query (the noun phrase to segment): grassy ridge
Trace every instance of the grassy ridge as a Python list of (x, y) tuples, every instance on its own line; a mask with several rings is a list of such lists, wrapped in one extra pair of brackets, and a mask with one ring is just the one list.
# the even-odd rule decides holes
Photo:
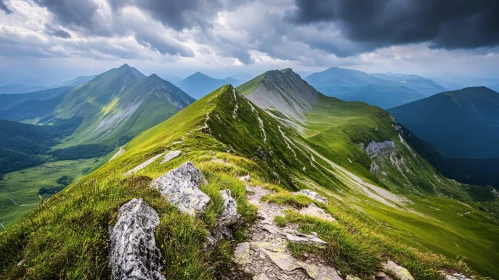
[[(461, 211), (470, 207), (449, 199), (409, 197), (414, 203), (398, 208), (388, 206), (359, 192), (356, 185), (331, 172), (325, 159), (313, 156), (300, 143), (312, 146), (330, 160), (340, 163), (369, 182), (378, 182), (367, 170), (370, 160), (351, 139), (391, 139), (398, 135), (385, 131), (385, 127), (393, 129), (387, 115), (375, 110), (351, 118), (353, 107), (341, 113), (341, 103), (334, 103), (338, 112), (336, 127), (320, 124), (321, 116), (306, 127), (308, 138), (298, 135), (295, 131), (283, 126), (264, 111), (254, 106), (230, 86), (225, 86), (189, 106), (166, 121), (140, 134), (125, 146), (126, 152), (46, 201), (33, 213), (9, 230), (0, 235), (0, 273), (11, 278), (59, 279), (108, 278), (110, 273), (107, 263), (109, 238), (108, 227), (115, 224), (119, 207), (133, 197), (142, 197), (159, 213), (161, 222), (156, 233), (156, 239), (164, 259), (164, 274), (169, 279), (219, 279), (226, 271), (233, 243), (220, 242), (214, 251), (205, 250), (203, 243), (222, 208), (218, 190), (230, 188), (238, 202), (238, 212), (242, 214), (246, 225), (255, 220), (255, 209), (247, 203), (244, 185), (237, 178), (250, 173), (253, 184), (278, 190), (304, 188), (313, 188), (329, 198), (331, 203), (324, 207), (339, 220), (339, 226), (332, 226), (319, 221), (306, 219), (291, 213), (281, 223), (289, 222), (298, 223), (303, 232), (315, 231), (330, 244), (325, 257), (346, 272), (365, 277), (377, 268), (378, 261), (388, 256), (404, 265), (422, 279), (439, 279), (437, 271), (441, 269), (454, 269), (469, 273), (467, 269), (454, 260), (457, 255), (463, 255), (482, 275), (495, 275), (496, 253), (485, 247), (499, 243), (494, 234), (498, 228), (488, 213), (478, 212), (464, 216), (471, 226), (461, 225), (463, 219), (449, 216), (453, 211)], [(186, 162), (191, 160), (205, 175), (209, 184), (201, 188), (212, 198), (205, 213), (195, 218), (180, 213), (148, 185), (151, 180)], [(443, 250), (438, 246), (447, 234), (472, 232), (474, 227), (483, 227), (483, 234), (477, 233), (472, 237), (474, 246), (484, 253), (480, 259), (467, 245), (459, 251)], [(124, 173), (154, 156), (169, 150), (182, 150), (180, 156), (162, 165), (159, 159), (133, 176), (123, 176)], [(443, 204), (452, 203), (445, 211), (422, 209), (426, 199)], [(439, 236), (429, 237), (423, 234), (426, 226), (437, 228), (441, 222)], [(289, 194), (268, 200), (276, 203), (295, 203)], [(459, 236), (451, 236), (458, 245), (471, 235)], [(446, 254), (449, 258), (433, 255), (428, 249)], [(298, 205), (310, 203), (306, 198), (299, 196)], [(241, 230), (236, 235), (236, 240), (245, 239)], [(294, 253), (299, 254), (307, 248), (295, 248)], [(360, 112), (373, 108), (366, 105)], [(412, 221), (418, 221), (419, 227), (415, 228)], [(440, 218), (443, 212), (450, 219)], [(25, 266), (16, 266), (23, 259)]]

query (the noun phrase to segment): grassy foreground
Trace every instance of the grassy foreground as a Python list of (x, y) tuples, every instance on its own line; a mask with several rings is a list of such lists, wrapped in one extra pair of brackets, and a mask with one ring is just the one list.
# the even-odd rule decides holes
[[(329, 167), (328, 159), (344, 164), (364, 180), (390, 188), (364, 170), (369, 161), (357, 150), (358, 156), (351, 156), (352, 164), (341, 153), (333, 154), (337, 150), (347, 154), (347, 148), (339, 148), (327, 153), (323, 145), (345, 145), (338, 142), (349, 140), (326, 140), (315, 142), (282, 125), (261, 109), (257, 108), (229, 86), (225, 86), (191, 105), (164, 122), (140, 134), (125, 146), (126, 152), (52, 197), (10, 229), (0, 234), (0, 278), (53, 279), (107, 279), (111, 273), (106, 261), (109, 253), (109, 227), (115, 224), (119, 207), (132, 198), (142, 198), (157, 211), (160, 217), (160, 225), (156, 232), (156, 241), (163, 257), (163, 273), (167, 279), (220, 279), (231, 265), (230, 256), (235, 242), (221, 241), (213, 251), (206, 250), (204, 242), (222, 208), (222, 201), (217, 190), (230, 189), (238, 204), (238, 212), (243, 215), (244, 225), (235, 233), (236, 241), (245, 240), (244, 229), (256, 219), (256, 209), (247, 202), (244, 185), (237, 177), (250, 174), (253, 184), (268, 187), (279, 191), (278, 196), (265, 198), (275, 203), (290, 203), (299, 208), (311, 202), (302, 196), (291, 196), (289, 191), (307, 187), (314, 189), (330, 199), (329, 205), (321, 205), (340, 222), (333, 224), (308, 218), (289, 212), (279, 223), (297, 223), (300, 231), (309, 232), (314, 231), (330, 244), (320, 255), (342, 272), (368, 279), (378, 268), (381, 261), (389, 258), (405, 266), (419, 279), (441, 279), (438, 271), (443, 269), (487, 276), (497, 275), (497, 234), (499, 227), (490, 214), (473, 210), (471, 214), (452, 216), (454, 212), (460, 213), (469, 207), (454, 200), (438, 197), (439, 191), (430, 197), (422, 191), (416, 191), (420, 195), (408, 198), (414, 203), (391, 207), (361, 193), (356, 185), (338, 174), (338, 168)], [(201, 188), (211, 199), (206, 212), (196, 218), (180, 213), (149, 186), (151, 180), (186, 162), (191, 160), (204, 174), (209, 184)], [(164, 164), (159, 159), (132, 176), (124, 176), (125, 172), (158, 154), (173, 150), (182, 150), (180, 156)], [(366, 131), (366, 141), (371, 130), (353, 121), (352, 131)], [(324, 155), (315, 157), (299, 143), (305, 143)], [(449, 240), (459, 245), (460, 250), (449, 249), (442, 240)], [(292, 251), (298, 256), (311, 248), (297, 248)], [(320, 128), (308, 136), (326, 134)], [(470, 239), (477, 251), (466, 245), (466, 239)], [(442, 210), (425, 209), (425, 204)], [(457, 257), (462, 256), (470, 269)], [(481, 259), (475, 252), (482, 251)], [(470, 203), (471, 209), (478, 206)]]

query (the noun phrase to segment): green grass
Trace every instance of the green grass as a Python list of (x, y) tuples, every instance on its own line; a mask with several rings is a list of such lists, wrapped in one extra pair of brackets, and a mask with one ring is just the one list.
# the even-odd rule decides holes
[[(230, 266), (230, 255), (234, 243), (226, 241), (219, 243), (213, 252), (206, 250), (203, 244), (209, 231), (213, 229), (223, 205), (218, 190), (230, 189), (238, 203), (238, 212), (243, 215), (244, 223), (236, 234), (236, 242), (244, 239), (244, 229), (256, 219), (256, 209), (247, 202), (244, 185), (237, 177), (251, 174), (251, 184), (277, 190), (276, 194), (265, 197), (266, 201), (290, 205), (299, 208), (312, 202), (307, 197), (292, 195), (289, 191), (301, 188), (315, 188), (331, 202), (327, 205), (318, 204), (337, 218), (338, 223), (325, 222), (291, 212), (276, 222), (281, 226), (295, 222), (303, 232), (315, 232), (330, 245), (323, 251), (314, 251), (341, 271), (366, 278), (378, 269), (381, 260), (392, 259), (409, 269), (416, 279), (439, 279), (437, 271), (443, 269), (456, 270), (468, 274), (473, 273), (455, 258), (460, 256), (483, 276), (497, 275), (497, 232), (499, 227), (491, 214), (479, 210), (463, 217), (453, 214), (468, 207), (454, 200), (443, 198), (443, 191), (466, 198), (465, 187), (438, 177), (430, 182), (439, 182), (432, 193), (415, 187), (398, 185), (394, 179), (403, 177), (390, 169), (392, 180), (382, 181), (368, 172), (370, 160), (355, 143), (361, 141), (398, 139), (387, 114), (363, 104), (357, 110), (354, 105), (335, 100), (321, 103), (319, 110), (310, 114), (304, 137), (282, 125), (238, 94), (232, 92), (232, 86), (225, 86), (191, 105), (163, 123), (141, 133), (125, 146), (126, 152), (46, 201), (33, 212), (10, 229), (0, 234), (0, 274), (10, 278), (47, 279), (61, 278), (74, 279), (108, 278), (110, 273), (107, 263), (109, 240), (108, 227), (115, 224), (119, 207), (132, 198), (142, 197), (159, 213), (161, 222), (156, 232), (156, 239), (164, 259), (163, 272), (168, 279), (220, 279)], [(212, 198), (206, 212), (196, 218), (180, 213), (163, 199), (157, 191), (149, 187), (149, 181), (190, 160), (203, 172), (209, 183), (201, 189)], [(417, 195), (408, 197), (415, 203), (398, 208), (387, 206), (359, 192), (355, 185), (335, 173), (324, 159), (317, 157), (312, 161), (309, 152), (299, 146), (300, 141), (310, 145), (328, 159), (339, 163), (365, 180), (399, 192), (414, 188)], [(157, 160), (133, 176), (124, 176), (125, 172), (156, 155), (171, 150), (182, 150), (180, 156), (164, 164)], [(424, 165), (417, 169), (423, 180), (436, 174)], [(313, 249), (296, 246), (291, 248), (296, 256)], [(258, 119), (262, 120), (267, 137), (263, 138)], [(463, 246), (456, 249), (447, 245), (455, 243)], [(403, 156), (408, 157), (411, 151), (402, 149)], [(25, 259), (25, 266), (17, 266), (18, 261)], [(420, 164), (416, 158), (407, 164)], [(415, 184), (412, 177), (407, 177), (411, 184)], [(469, 203), (476, 210), (480, 205)], [(434, 210), (430, 205), (444, 210)]]
[(256, 89), (260, 84), (264, 77), (264, 74), (262, 74), (243, 84), (238, 87), (237, 86), (238, 93), (239, 91), (242, 95), (246, 95), (250, 93)]
[[(40, 188), (51, 188), (59, 186), (57, 179), (68, 174), (75, 182), (84, 175), (90, 172), (93, 167), (99, 164), (95, 159), (88, 159), (84, 160), (73, 160), (50, 162), (34, 167), (6, 174), (0, 184), (0, 222), (4, 227), (8, 228), (12, 226), (14, 222), (34, 209), (40, 202), (40, 198), (38, 192)], [(43, 195), (46, 200), (50, 195)], [(1, 227), (0, 231), (4, 231)]]

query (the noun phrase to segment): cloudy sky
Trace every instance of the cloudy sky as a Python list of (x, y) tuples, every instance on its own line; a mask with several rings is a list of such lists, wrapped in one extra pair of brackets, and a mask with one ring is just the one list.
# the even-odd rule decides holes
[(34, 78), (51, 82), (88, 74), (96, 74), (126, 62), (147, 74), (156, 73), (163, 76), (185, 76), (199, 70), (216, 77), (230, 76), (242, 72), (254, 74), (267, 70), (290, 67), (303, 74), (338, 66), (373, 72), (413, 73), (431, 77), (452, 77), (457, 79), (475, 77), (499, 77), (499, 0), (245, 0), (0, 0), (0, 77), (5, 80), (27, 79)]

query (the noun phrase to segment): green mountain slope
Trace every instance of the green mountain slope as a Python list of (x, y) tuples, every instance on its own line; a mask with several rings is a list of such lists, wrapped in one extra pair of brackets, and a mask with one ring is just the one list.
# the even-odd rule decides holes
[(473, 87), (460, 90), (441, 93), (434, 96), (389, 110), (391, 114), (395, 116), (398, 121), (419, 137), (428, 141), (435, 145), (449, 157), (467, 158), (492, 157), (499, 157), (499, 147), (497, 143), (499, 139), (499, 93), (484, 87)]
[(421, 99), (427, 96), (418, 91), (418, 89), (426, 93), (426, 83), (421, 84), (421, 80), (408, 79), (402, 80), (389, 76), (389, 79), (355, 70), (333, 67), (324, 71), (311, 74), (304, 79), (320, 92), (328, 96), (336, 97), (346, 101), (359, 101), (363, 102), (386, 109)]
[[(109, 226), (116, 224), (118, 208), (132, 198), (143, 198), (159, 215), (159, 225), (155, 233), (155, 241), (162, 256), (162, 273), (166, 279), (214, 279), (232, 275), (239, 268), (230, 260), (234, 246), (247, 238), (246, 229), (256, 221), (256, 208), (248, 202), (249, 186), (274, 190), (264, 198), (276, 204), (311, 205), (311, 200), (306, 197), (293, 195), (290, 191), (306, 188), (315, 190), (330, 200), (327, 204), (318, 203), (322, 210), (338, 219), (335, 223), (306, 217), (290, 209), (280, 220), (280, 224), (293, 223), (298, 225), (298, 230), (307, 233), (316, 232), (318, 237), (328, 241), (322, 252), (306, 246), (290, 246), (297, 257), (314, 254), (343, 273), (368, 279), (378, 271), (381, 261), (391, 259), (408, 268), (416, 279), (440, 279), (441, 269), (494, 276), (497, 272), (497, 250), (499, 227), (491, 214), (477, 210), (480, 205), (470, 199), (469, 187), (442, 178), (400, 138), (398, 127), (386, 112), (366, 104), (350, 103), (322, 96), (304, 116), (303, 124), (295, 123), (270, 107), (258, 107), (231, 86), (224, 86), (187, 107), (164, 122), (141, 133), (125, 145), (125, 151), (91, 174), (74, 183), (42, 204), (37, 210), (0, 236), (0, 271), (9, 278), (109, 278)], [(150, 182), (189, 160), (203, 172), (208, 184), (200, 187), (211, 199), (205, 212), (195, 217), (180, 212), (150, 187)], [(211, 250), (207, 250), (204, 244), (209, 233), (217, 227), (217, 220), (223, 209), (223, 203), (219, 190), (231, 190), (242, 218), (242, 225), (234, 234), (234, 241), (222, 240)], [(372, 157), (358, 144), (376, 142), (393, 141), (394, 149), (390, 144)], [(180, 156), (162, 164), (161, 156), (167, 151), (181, 150)], [(145, 162), (150, 163), (135, 174), (125, 174)], [(460, 255), (473, 271), (453, 260)], [(435, 186), (432, 190), (417, 183), (416, 178)], [(289, 81), (272, 85), (278, 89), (280, 84), (294, 84)], [(375, 162), (379, 171), (369, 172)], [(238, 179), (249, 175), (249, 181)], [(272, 94), (286, 94), (280, 90)]]
[(110, 70), (98, 76), (86, 83), (75, 88), (65, 96), (64, 100), (56, 109), (55, 118), (68, 118), (76, 115), (83, 118), (82, 124), (71, 138), (67, 139), (63, 146), (75, 145), (84, 143), (119, 144), (127, 141), (140, 132), (165, 120), (178, 111), (193, 102), (192, 98), (170, 83), (154, 75), (147, 77), (135, 69), (125, 64), (119, 68)]
[(200, 72), (197, 72), (180, 81), (175, 83), (177, 86), (188, 94), (196, 99), (199, 99), (208, 94), (214, 90), (226, 84), (231, 84), (238, 85), (240, 82), (232, 78), (218, 79), (210, 77)]

